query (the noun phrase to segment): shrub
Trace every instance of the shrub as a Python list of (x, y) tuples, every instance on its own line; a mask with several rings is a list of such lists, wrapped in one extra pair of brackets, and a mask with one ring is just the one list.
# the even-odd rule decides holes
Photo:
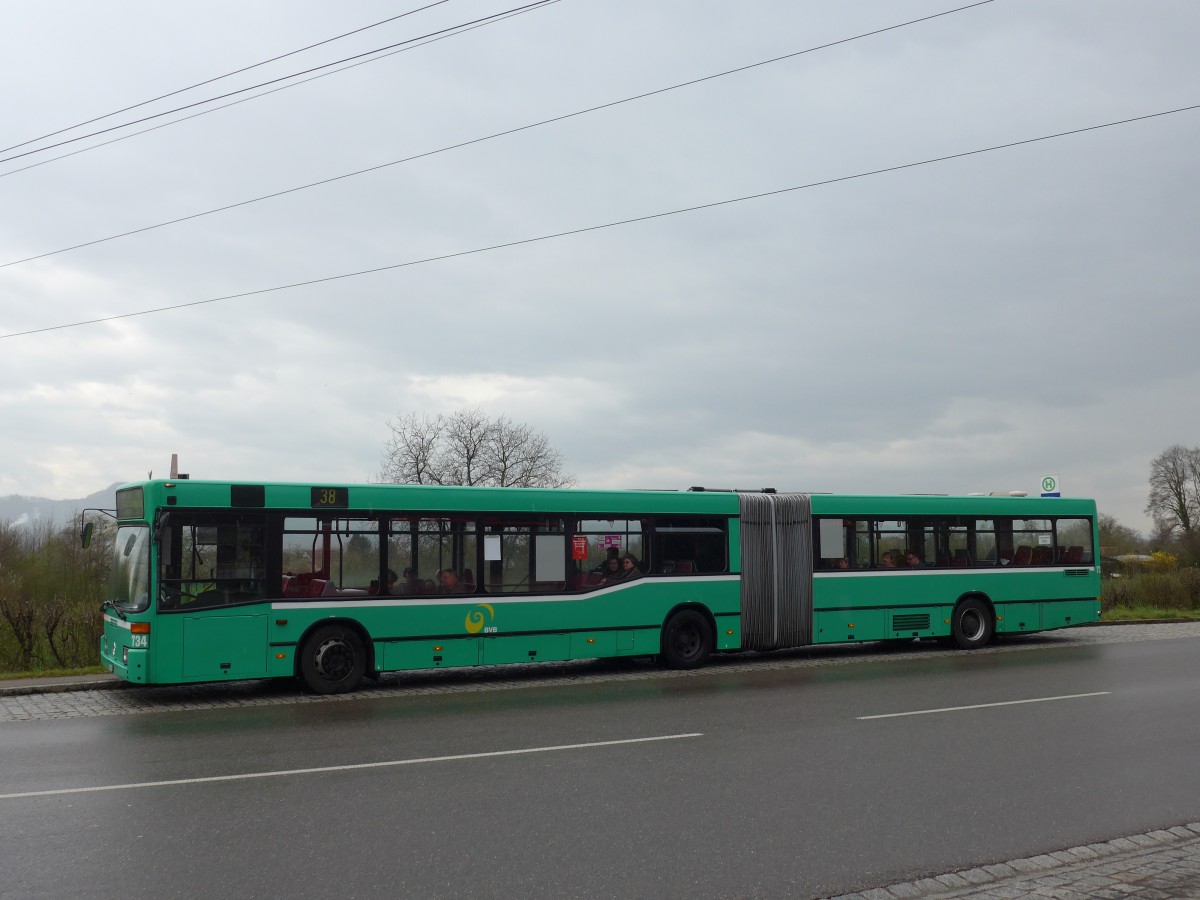
[(1105, 580), (1103, 584), (1102, 609), (1109, 610), (1118, 607), (1134, 608), (1141, 607), (1159, 609), (1200, 610), (1200, 569), (1167, 567), (1153, 568), (1149, 564), (1144, 574), (1133, 574), (1120, 578)]
[(98, 664), (98, 646), (102, 628), (100, 609), (112, 551), (113, 528), (105, 521), (88, 549), (81, 548), (76, 526), (55, 531), (47, 526), (21, 527), (0, 523), (0, 672), (90, 667)]

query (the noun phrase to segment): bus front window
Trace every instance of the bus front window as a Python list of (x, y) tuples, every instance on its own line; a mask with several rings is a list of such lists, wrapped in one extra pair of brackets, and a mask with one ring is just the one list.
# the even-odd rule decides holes
[(136, 612), (145, 610), (149, 604), (149, 588), (150, 568), (149, 564), (150, 530), (146, 525), (120, 526), (116, 537), (114, 555), (105, 596), (107, 601), (121, 610)]

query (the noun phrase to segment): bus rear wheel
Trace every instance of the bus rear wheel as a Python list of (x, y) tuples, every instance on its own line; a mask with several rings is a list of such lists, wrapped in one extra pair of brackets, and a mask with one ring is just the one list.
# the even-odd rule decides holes
[(304, 643), (299, 662), (301, 680), (313, 692), (321, 694), (343, 693), (355, 690), (360, 684), (364, 676), (366, 667), (366, 656), (364, 644), (356, 632), (344, 625), (326, 625), (317, 629)]
[(676, 613), (669, 618), (663, 630), (661, 642), (661, 658), (669, 667), (679, 669), (690, 669), (702, 665), (711, 654), (714, 643), (713, 631), (706, 618), (697, 611), (684, 609)]
[(994, 622), (990, 608), (981, 599), (971, 597), (963, 601), (955, 608), (952, 619), (952, 634), (955, 644), (961, 649), (975, 649), (985, 646), (991, 641), (994, 630)]

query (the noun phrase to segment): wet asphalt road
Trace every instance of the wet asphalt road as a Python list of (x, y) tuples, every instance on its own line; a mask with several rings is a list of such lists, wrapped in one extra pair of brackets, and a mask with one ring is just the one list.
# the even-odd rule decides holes
[(578, 668), (525, 682), (476, 676), (390, 684), (352, 701), (314, 701), (275, 684), (118, 693), (132, 706), (81, 713), (79, 696), (39, 716), (10, 716), (0, 727), (0, 897), (278, 897), (811, 897), (837, 894), (1089, 843), (1200, 819), (1200, 772), (1193, 759), (1200, 742), (1200, 644), (1190, 626), (1172, 640), (1111, 640), (1116, 629), (1082, 629), (969, 654), (912, 647), (883, 653), (868, 649), (735, 660), (684, 676), (641, 669)]

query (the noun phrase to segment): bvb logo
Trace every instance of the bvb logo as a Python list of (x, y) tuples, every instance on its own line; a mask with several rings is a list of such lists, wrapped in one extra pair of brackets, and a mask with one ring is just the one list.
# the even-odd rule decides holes
[(476, 634), (483, 630), (486, 623), (494, 620), (494, 610), (491, 604), (481, 604), (467, 613), (465, 621), (465, 629), (470, 634)]

